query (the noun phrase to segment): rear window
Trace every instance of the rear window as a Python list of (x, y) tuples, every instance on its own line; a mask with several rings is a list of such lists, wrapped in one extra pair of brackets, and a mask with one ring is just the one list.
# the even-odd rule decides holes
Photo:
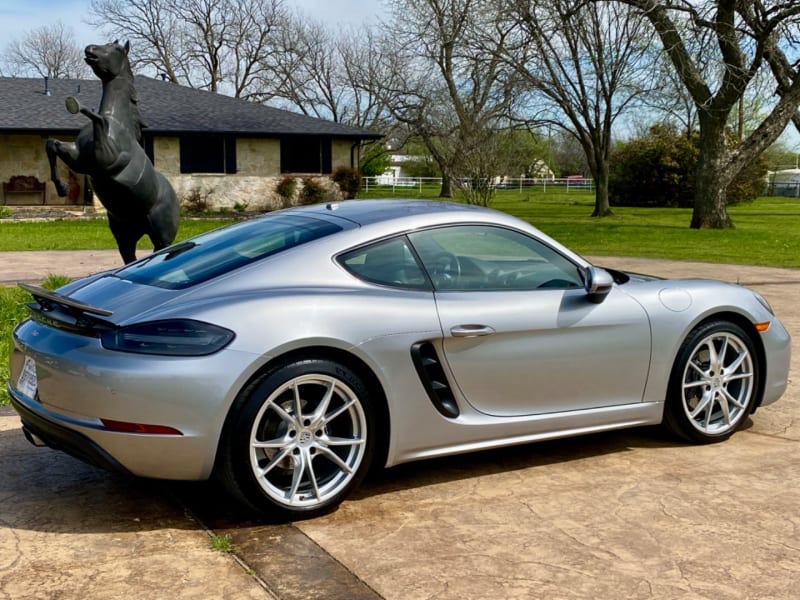
[(319, 238), (341, 231), (342, 227), (324, 220), (294, 215), (276, 215), (244, 222), (207, 233), (174, 245), (147, 258), (117, 271), (115, 275), (124, 280), (171, 289), (182, 289), (198, 284), (264, 258)]

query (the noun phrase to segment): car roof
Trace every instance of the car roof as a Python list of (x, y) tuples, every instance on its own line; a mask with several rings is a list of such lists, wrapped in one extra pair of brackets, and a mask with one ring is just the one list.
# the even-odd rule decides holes
[(314, 205), (292, 209), (293, 212), (331, 216), (347, 220), (362, 226), (408, 218), (436, 215), (454, 217), (459, 214), (476, 216), (481, 213), (484, 217), (497, 212), (472, 205), (441, 201), (402, 199), (383, 199), (381, 200), (348, 200)]

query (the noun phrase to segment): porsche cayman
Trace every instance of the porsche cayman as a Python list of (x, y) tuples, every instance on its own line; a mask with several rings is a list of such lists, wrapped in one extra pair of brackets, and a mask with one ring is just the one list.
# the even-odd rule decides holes
[(455, 203), (377, 200), (340, 202), (277, 211), (184, 241), (123, 267), (74, 281), (54, 292), (31, 286), (30, 316), (14, 331), (8, 391), (30, 441), (62, 450), (94, 464), (137, 476), (197, 481), (216, 476), (233, 496), (253, 510), (283, 518), (306, 518), (336, 507), (371, 469), (431, 457), (613, 429), (663, 423), (679, 437), (698, 443), (721, 441), (740, 429), (754, 410), (777, 400), (786, 389), (790, 356), (790, 336), (761, 295), (737, 285), (709, 280), (668, 280), (599, 268), (523, 221), (499, 212)]

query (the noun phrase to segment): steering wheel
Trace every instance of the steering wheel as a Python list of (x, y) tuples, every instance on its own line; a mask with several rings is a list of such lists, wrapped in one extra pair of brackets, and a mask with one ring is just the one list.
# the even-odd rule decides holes
[(502, 289), (509, 288), (513, 288), (515, 282), (519, 277), (519, 272), (515, 270), (508, 271), (497, 268), (490, 272), (487, 279), (491, 287)]
[(453, 253), (443, 252), (434, 257), (431, 266), (431, 275), (438, 283), (445, 286), (452, 285), (461, 276), (461, 266), (459, 260)]

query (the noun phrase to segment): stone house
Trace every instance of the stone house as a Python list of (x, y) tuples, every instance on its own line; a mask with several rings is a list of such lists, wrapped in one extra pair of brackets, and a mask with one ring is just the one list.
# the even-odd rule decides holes
[[(199, 199), (214, 208), (241, 207), (258, 210), (279, 207), (283, 201), (275, 192), (276, 183), (285, 176), (321, 178), (326, 184), (332, 171), (340, 166), (357, 168), (362, 143), (380, 138), (379, 134), (206, 91), (198, 90), (143, 76), (136, 76), (135, 82), (144, 129), (144, 147), (154, 164), (172, 183), (182, 203)], [(72, 183), (68, 197), (60, 198), (50, 180), (45, 145), (48, 136), (70, 142), (89, 120), (81, 114), (73, 115), (66, 110), (64, 102), (68, 96), (75, 96), (83, 106), (97, 110), (102, 90), (100, 80), (52, 80), (0, 77), (0, 183), (0, 205), (86, 205), (94, 202), (85, 176), (71, 173), (61, 161), (57, 163), (61, 179)]]

